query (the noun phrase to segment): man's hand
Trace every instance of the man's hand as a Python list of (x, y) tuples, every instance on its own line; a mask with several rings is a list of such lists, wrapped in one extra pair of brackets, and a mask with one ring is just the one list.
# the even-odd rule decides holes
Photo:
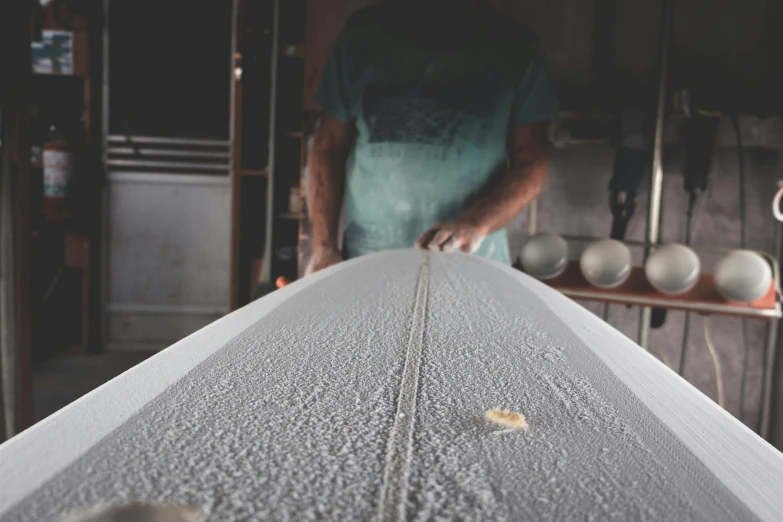
[(342, 256), (338, 250), (331, 248), (326, 248), (314, 251), (312, 256), (305, 271), (305, 276), (307, 276), (329, 267), (337, 264), (343, 261)]
[(423, 233), (415, 244), (416, 248), (448, 252), (460, 250), (467, 253), (473, 253), (478, 250), (483, 240), (490, 234), (505, 227), (528, 203), (538, 195), (543, 187), (547, 177), (547, 123), (535, 123), (514, 128), (512, 138), (512, 158), (511, 167), (497, 185), (483, 198), (454, 222), (437, 225)]
[(426, 249), (432, 251), (439, 251), (448, 252), (461, 251), (467, 253), (473, 253), (477, 251), (488, 234), (488, 232), (485, 228), (469, 223), (457, 221), (457, 222), (436, 225), (422, 234), (416, 242), (414, 246), (418, 249)]

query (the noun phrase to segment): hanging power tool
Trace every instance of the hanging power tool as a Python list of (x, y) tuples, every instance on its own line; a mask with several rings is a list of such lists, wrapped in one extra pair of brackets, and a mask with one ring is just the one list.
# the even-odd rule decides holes
[(690, 242), (690, 221), (700, 197), (706, 189), (714, 150), (720, 114), (709, 107), (705, 97), (696, 95), (693, 91), (685, 89), (680, 92), (679, 97), (680, 108), (686, 119), (684, 140), (685, 148), (685, 158), (683, 170), (684, 188), (689, 197), (687, 213), (686, 232), (686, 244)]
[[(714, 151), (720, 114), (710, 107), (708, 99), (692, 90), (684, 89), (678, 93), (678, 102), (680, 110), (685, 117), (684, 136), (685, 155), (683, 169), (684, 189), (688, 195), (685, 232), (685, 244), (690, 246), (692, 239), (692, 223), (694, 212), (707, 188), (709, 174)], [(685, 366), (690, 325), (690, 314), (686, 312), (684, 325), (680, 359), (678, 371), (681, 376)]]
[(619, 137), (615, 158), (613, 175), (609, 184), (610, 198), (610, 209), (613, 216), (613, 220), (610, 237), (617, 240), (624, 240), (627, 226), (635, 210), (635, 200), (641, 189), (644, 176), (649, 167), (652, 157), (652, 145), (650, 128), (651, 122), (649, 114), (640, 109), (630, 109), (623, 112), (621, 117)]
[[(634, 213), (636, 205), (636, 198), (641, 190), (643, 179), (652, 161), (651, 119), (649, 114), (640, 108), (633, 108), (624, 111), (620, 118), (620, 125), (615, 157), (613, 174), (609, 186), (609, 204), (613, 218), (610, 237), (620, 241), (625, 239), (628, 224)], [(608, 320), (609, 305), (605, 304), (603, 315), (604, 320)]]

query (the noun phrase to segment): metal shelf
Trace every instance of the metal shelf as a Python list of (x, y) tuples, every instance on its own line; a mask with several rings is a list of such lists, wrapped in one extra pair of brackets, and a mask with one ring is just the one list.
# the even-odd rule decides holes
[(542, 282), (572, 298), (593, 301), (694, 312), (709, 315), (724, 315), (763, 319), (774, 319), (782, 317), (781, 308), (777, 300), (776, 283), (772, 284), (767, 294), (757, 301), (750, 303), (727, 302), (715, 289), (713, 277), (709, 274), (702, 274), (696, 285), (691, 291), (678, 295), (669, 295), (658, 292), (649, 284), (642, 267), (634, 267), (631, 274), (625, 283), (615, 288), (605, 289), (595, 287), (585, 280), (578, 262), (572, 261), (562, 275), (554, 279)]

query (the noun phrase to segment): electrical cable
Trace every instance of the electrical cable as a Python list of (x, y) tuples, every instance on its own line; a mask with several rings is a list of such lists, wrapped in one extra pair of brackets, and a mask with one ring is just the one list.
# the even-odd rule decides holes
[(719, 357), (716, 350), (711, 337), (709, 318), (709, 316), (704, 316), (703, 322), (705, 341), (713, 362), (715, 371), (718, 396), (718, 404), (725, 409), (725, 400), (722, 373)]
[(672, 369), (671, 362), (664, 352), (654, 346), (650, 346), (649, 351), (652, 354), (670, 369)]
[(783, 213), (780, 208), (781, 199), (783, 198), (783, 186), (781, 186), (775, 196), (773, 200), (772, 207), (773, 214), (775, 218), (779, 221), (783, 222)]
[[(732, 114), (731, 119), (736, 135), (738, 162), (739, 188), (740, 240), (740, 245), (743, 250), (747, 247), (746, 226), (746, 188), (745, 161), (744, 150), (739, 119), (736, 114)], [(749, 351), (747, 320), (743, 317), (742, 322), (742, 334), (744, 350), (740, 389), (739, 421), (744, 422), (744, 410), (749, 362)]]
[(44, 304), (48, 301), (58, 284), (64, 273), (64, 269), (61, 268), (57, 270), (55, 275), (46, 290), (41, 300)]

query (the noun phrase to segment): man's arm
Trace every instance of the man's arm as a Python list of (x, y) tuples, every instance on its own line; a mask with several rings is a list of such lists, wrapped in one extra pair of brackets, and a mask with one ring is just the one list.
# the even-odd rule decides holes
[(338, 248), (338, 229), (344, 191), (346, 163), (349, 152), (354, 140), (355, 129), (353, 122), (346, 123), (326, 115), (322, 120), (316, 132), (312, 146), (309, 152), (308, 171), (308, 179), (306, 193), (308, 212), (312, 227), (313, 250), (311, 259), (306, 270), (306, 276), (342, 261), (342, 256)]
[(548, 173), (548, 152), (547, 123), (534, 123), (515, 128), (512, 133), (511, 142), (511, 167), (495, 188), (455, 222), (437, 225), (423, 233), (415, 244), (417, 248), (438, 251), (452, 251), (461, 250), (469, 253), (477, 251), (484, 238), (490, 234), (505, 227), (527, 204), (538, 196), (545, 184)]

